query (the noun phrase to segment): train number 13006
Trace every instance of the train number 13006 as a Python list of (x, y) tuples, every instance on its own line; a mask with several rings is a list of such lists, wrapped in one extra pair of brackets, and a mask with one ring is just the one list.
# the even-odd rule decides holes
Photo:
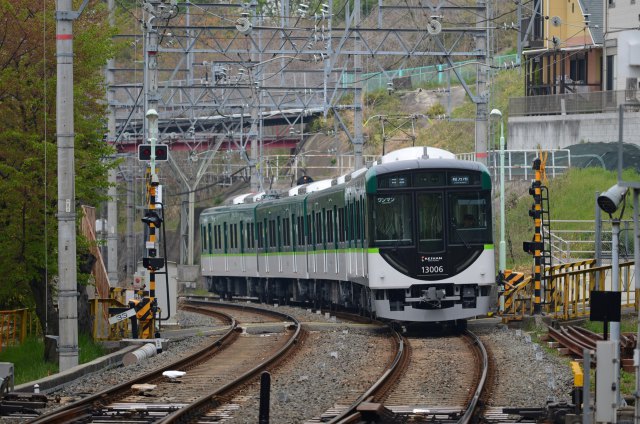
[(440, 274), (444, 272), (444, 267), (441, 265), (437, 265), (433, 266), (421, 266), (422, 273), (425, 274)]

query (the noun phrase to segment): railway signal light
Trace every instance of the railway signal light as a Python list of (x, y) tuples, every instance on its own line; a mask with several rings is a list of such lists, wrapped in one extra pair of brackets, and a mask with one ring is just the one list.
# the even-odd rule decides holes
[[(151, 161), (152, 145), (150, 144), (140, 144), (138, 147), (138, 159), (141, 161)], [(155, 161), (168, 161), (168, 146), (165, 144), (156, 144), (155, 147)]]
[(146, 212), (144, 217), (141, 219), (143, 223), (149, 225), (153, 224), (155, 228), (159, 228), (161, 224), (163, 221), (161, 217), (154, 211), (151, 210)]

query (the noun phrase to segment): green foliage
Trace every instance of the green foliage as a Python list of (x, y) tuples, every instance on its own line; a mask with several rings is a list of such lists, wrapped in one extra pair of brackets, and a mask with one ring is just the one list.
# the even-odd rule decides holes
[[(4, 347), (0, 354), (0, 362), (10, 362), (14, 364), (15, 380), (16, 385), (36, 380), (58, 372), (58, 364), (45, 361), (42, 353), (44, 348), (44, 343), (42, 339), (34, 337), (29, 337), (20, 345)], [(81, 334), (79, 337), (79, 363), (87, 363), (105, 354), (104, 348), (99, 344), (94, 343), (90, 337)]]
[[(56, 98), (56, 53), (55, 20), (53, 10), (48, 8), (45, 16), (40, 0), (0, 1), (0, 15), (5, 16), (6, 32), (13, 36), (3, 38), (0, 59), (0, 114), (3, 124), (0, 134), (0, 217), (4, 228), (0, 235), (0, 269), (6, 275), (0, 287), (0, 308), (35, 305), (43, 323), (43, 299), (34, 298), (31, 292), (37, 285), (41, 287), (57, 273), (57, 199)], [(115, 163), (104, 160), (113, 153), (111, 148), (103, 142), (105, 106), (105, 91), (102, 68), (114, 53), (110, 37), (115, 31), (108, 26), (106, 6), (98, 2), (91, 5), (74, 24), (74, 89), (75, 177), (76, 210), (82, 204), (95, 204), (105, 198), (107, 185), (106, 172)], [(43, 37), (43, 22), (46, 31)]]
[(433, 105), (427, 110), (427, 115), (431, 117), (434, 117), (446, 114), (446, 110), (442, 104), (441, 103), (437, 103)]
[(16, 385), (35, 380), (58, 372), (58, 365), (50, 362), (45, 362), (43, 355), (44, 344), (42, 340), (34, 337), (28, 339), (20, 345), (4, 347), (0, 354), (0, 361), (5, 362), (10, 362), (14, 364), (14, 377)]

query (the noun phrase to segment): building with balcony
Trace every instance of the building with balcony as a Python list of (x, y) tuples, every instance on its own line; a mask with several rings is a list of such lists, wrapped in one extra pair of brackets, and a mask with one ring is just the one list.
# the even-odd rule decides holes
[(521, 21), (523, 65), (525, 76), (525, 97), (509, 99), (507, 149), (561, 149), (576, 144), (590, 142), (617, 142), (619, 138), (619, 109), (624, 104), (624, 141), (640, 145), (640, 98), (638, 94), (640, 71), (640, 3), (635, 0), (535, 0), (530, 17)]

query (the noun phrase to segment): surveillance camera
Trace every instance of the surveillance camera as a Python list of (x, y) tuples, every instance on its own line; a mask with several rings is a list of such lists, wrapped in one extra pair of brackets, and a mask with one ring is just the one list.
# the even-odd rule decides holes
[(628, 189), (627, 187), (621, 187), (616, 184), (610, 188), (604, 193), (597, 197), (597, 202), (598, 206), (606, 213), (611, 214), (615, 212), (623, 201)]

